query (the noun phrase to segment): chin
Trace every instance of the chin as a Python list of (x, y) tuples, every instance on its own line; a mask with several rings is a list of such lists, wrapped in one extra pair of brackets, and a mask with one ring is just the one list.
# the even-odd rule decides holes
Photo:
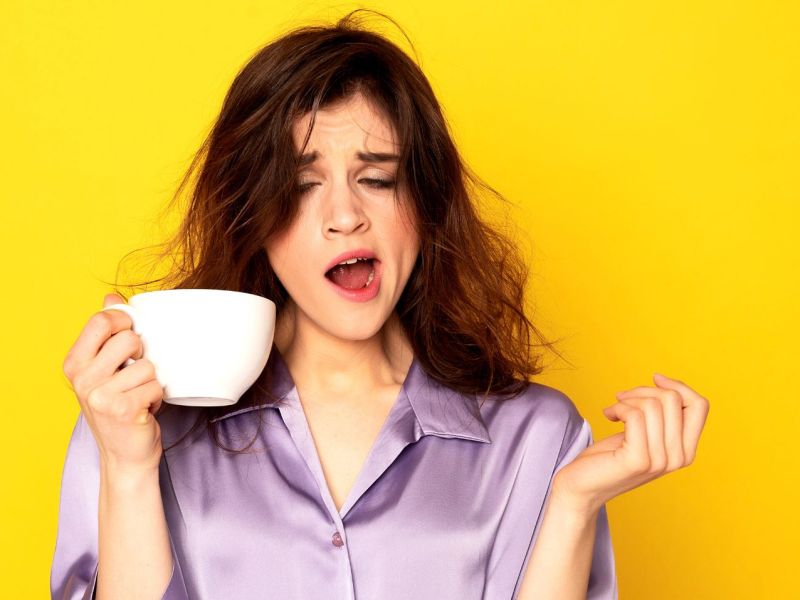
[(340, 319), (332, 323), (328, 321), (332, 325), (323, 328), (332, 335), (343, 340), (354, 341), (360, 341), (367, 340), (379, 334), (385, 323), (385, 319), (367, 322), (362, 319)]

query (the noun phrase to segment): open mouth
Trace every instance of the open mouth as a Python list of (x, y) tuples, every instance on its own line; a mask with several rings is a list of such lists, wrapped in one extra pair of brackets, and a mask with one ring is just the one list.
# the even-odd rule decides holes
[(355, 290), (366, 288), (373, 281), (375, 274), (375, 264), (374, 259), (364, 259), (358, 258), (346, 264), (337, 265), (325, 273), (325, 277), (337, 285), (348, 290)]

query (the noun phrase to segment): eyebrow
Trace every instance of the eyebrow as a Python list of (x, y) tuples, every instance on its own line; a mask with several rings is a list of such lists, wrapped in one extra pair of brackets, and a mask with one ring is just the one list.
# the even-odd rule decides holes
[[(391, 153), (373, 152), (365, 152), (359, 151), (355, 154), (359, 160), (369, 163), (398, 162), (400, 158), (399, 155)], [(310, 153), (303, 154), (300, 159), (300, 166), (305, 166), (314, 162), (321, 156), (317, 150)]]

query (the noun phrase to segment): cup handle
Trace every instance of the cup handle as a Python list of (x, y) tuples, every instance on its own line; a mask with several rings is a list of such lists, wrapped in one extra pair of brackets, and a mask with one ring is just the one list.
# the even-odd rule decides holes
[[(132, 306), (128, 304), (122, 303), (113, 304), (103, 308), (103, 311), (112, 309), (119, 310), (128, 314), (132, 321), (132, 328), (135, 332), (136, 328), (136, 323), (135, 319), (134, 310)], [(124, 364), (123, 368), (132, 364), (136, 361), (131, 358), (127, 358)]]

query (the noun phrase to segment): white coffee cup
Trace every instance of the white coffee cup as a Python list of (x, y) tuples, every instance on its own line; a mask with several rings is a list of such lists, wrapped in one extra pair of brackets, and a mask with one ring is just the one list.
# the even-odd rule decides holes
[[(154, 364), (157, 379), (164, 389), (164, 402), (187, 406), (221, 406), (235, 404), (249, 387), (256, 381), (266, 365), (273, 342), (276, 311), (275, 302), (261, 296), (230, 290), (180, 288), (139, 293), (131, 296), (127, 304), (114, 304), (103, 308), (125, 311), (131, 318), (133, 331), (141, 336), (144, 357)], [(123, 366), (131, 365), (135, 360), (128, 358)]]

